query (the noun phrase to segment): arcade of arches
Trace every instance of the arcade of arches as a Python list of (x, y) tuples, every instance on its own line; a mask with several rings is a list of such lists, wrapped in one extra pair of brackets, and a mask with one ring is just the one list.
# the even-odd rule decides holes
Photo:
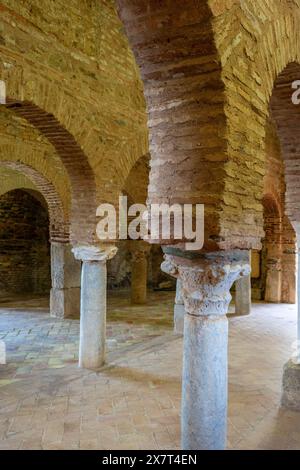
[[(297, 273), (300, 230), (300, 107), (292, 99), (294, 82), (300, 79), (300, 0), (100, 0), (38, 1), (0, 0), (0, 79), (5, 85), (6, 99), (0, 106), (0, 449), (267, 449), (300, 449), (300, 362), (294, 341), (300, 337), (300, 308), (297, 320), (297, 293), (300, 289)], [(97, 237), (97, 207), (103, 203), (118, 205), (120, 195), (127, 195), (128, 204), (203, 204), (205, 209), (204, 247), (198, 251), (186, 251), (185, 239), (129, 240), (100, 241)]]

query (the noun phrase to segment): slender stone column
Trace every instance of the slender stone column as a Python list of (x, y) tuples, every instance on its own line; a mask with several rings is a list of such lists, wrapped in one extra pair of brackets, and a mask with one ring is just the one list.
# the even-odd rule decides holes
[(80, 313), (80, 283), (81, 263), (75, 259), (71, 249), (71, 245), (66, 243), (51, 242), (51, 272), (52, 286), (50, 294), (50, 316), (61, 318), (79, 317)]
[(81, 287), (81, 304), (80, 327), (79, 366), (80, 367), (90, 369), (96, 369), (104, 365), (105, 357), (106, 327), (106, 300), (107, 278), (107, 269), (106, 262), (116, 254), (117, 248), (109, 245), (102, 247), (95, 247), (91, 246), (83, 247), (77, 247), (73, 249), (76, 259), (82, 260)]
[(176, 289), (176, 293), (174, 309), (174, 333), (179, 335), (183, 335), (184, 331), (184, 318), (185, 312), (184, 307), (184, 303), (181, 290), (182, 290), (181, 281), (180, 279), (177, 279)]
[(184, 333), (184, 344), (181, 423), (182, 443), (182, 450), (213, 450), (224, 449), (226, 445), (227, 415), (227, 364), (228, 324), (226, 315), (231, 298), (230, 289), (235, 281), (240, 277), (250, 273), (249, 259), (246, 252), (240, 251), (205, 254), (189, 259), (172, 254), (172, 249), (168, 248), (166, 258), (162, 266), (162, 270), (180, 279), (182, 284), (182, 294), (185, 308)]
[(131, 270), (131, 302), (134, 304), (145, 304), (147, 300), (147, 290), (148, 268), (148, 254), (150, 250), (150, 245), (142, 241), (132, 241), (130, 245), (130, 249), (132, 258)]
[(298, 312), (297, 321), (297, 341), (294, 346), (295, 346), (292, 357), (288, 363), (284, 367), (283, 377), (282, 398), (281, 402), (284, 407), (294, 410), (300, 411), (300, 224), (295, 223), (293, 225), (297, 235), (298, 270), (297, 275), (297, 314)]

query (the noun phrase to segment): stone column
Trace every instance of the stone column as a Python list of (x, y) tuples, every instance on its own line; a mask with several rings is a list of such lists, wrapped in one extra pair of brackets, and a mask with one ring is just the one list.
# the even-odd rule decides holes
[(116, 254), (117, 248), (113, 246), (108, 245), (103, 247), (86, 246), (84, 247), (77, 247), (73, 249), (76, 259), (82, 260), (81, 287), (80, 326), (79, 366), (80, 367), (90, 369), (96, 369), (102, 366), (105, 360), (106, 322), (107, 267), (105, 263)]
[(177, 250), (168, 248), (166, 257), (162, 267), (164, 271), (180, 279), (182, 284), (182, 295), (185, 307), (182, 394), (181, 432), (183, 450), (215, 450), (224, 449), (226, 445), (227, 417), (227, 358), (228, 336), (228, 323), (226, 315), (231, 298), (230, 288), (239, 277), (250, 274), (249, 257), (243, 251), (223, 252), (195, 255), (190, 259), (175, 254)]
[(79, 318), (80, 312), (80, 283), (81, 263), (74, 258), (70, 244), (65, 243), (51, 242), (51, 272), (52, 286), (50, 294), (50, 312), (51, 316), (61, 318)]
[(134, 304), (145, 304), (147, 300), (147, 290), (148, 268), (148, 256), (150, 249), (150, 245), (143, 241), (132, 241), (130, 245), (130, 249), (132, 258), (131, 269), (131, 302)]
[(185, 314), (184, 303), (181, 290), (182, 290), (181, 281), (180, 279), (177, 279), (176, 289), (176, 293), (174, 311), (174, 333), (179, 335), (183, 335), (184, 331), (184, 316)]
[(298, 255), (297, 272), (297, 341), (294, 345), (293, 355), (289, 362), (284, 367), (283, 378), (282, 401), (281, 399), (282, 406), (293, 410), (300, 411), (300, 224), (293, 224), (297, 235), (297, 251)]
[(275, 242), (267, 244), (266, 277), (265, 296), (264, 300), (268, 302), (281, 303), (282, 278), (282, 270), (281, 265), (282, 251), (282, 247), (280, 241), (275, 240)]
[(242, 316), (249, 315), (251, 311), (251, 274), (243, 277), (236, 281), (235, 286), (236, 290), (235, 295), (235, 315)]

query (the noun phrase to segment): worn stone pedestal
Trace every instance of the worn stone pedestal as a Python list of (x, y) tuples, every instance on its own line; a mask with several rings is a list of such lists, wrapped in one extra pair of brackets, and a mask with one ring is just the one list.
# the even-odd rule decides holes
[(50, 315), (54, 317), (63, 318), (79, 318), (80, 312), (80, 289), (81, 265), (80, 261), (76, 260), (71, 250), (71, 246), (68, 244), (53, 242), (51, 244), (51, 271), (52, 287), (50, 293)]
[(104, 364), (105, 358), (106, 327), (106, 306), (107, 284), (107, 269), (106, 262), (116, 254), (116, 247), (107, 246), (103, 248), (90, 246), (92, 247), (78, 247), (73, 250), (76, 258), (82, 260), (81, 291), (80, 337), (79, 356), (79, 366), (88, 369), (96, 369), (100, 367)]
[(161, 265), (164, 271), (180, 280), (182, 287), (181, 292), (185, 308), (184, 331), (184, 345), (182, 385), (182, 407), (181, 422), (182, 450), (220, 450), (225, 448), (226, 444), (227, 418), (227, 358), (228, 336), (228, 323), (226, 315), (231, 298), (230, 289), (237, 278), (250, 274), (250, 269), (248, 253), (240, 251), (185, 256), (185, 254), (171, 248), (166, 248), (165, 262)]
[(147, 300), (147, 289), (148, 267), (148, 254), (150, 249), (149, 245), (142, 241), (132, 241), (130, 247), (132, 259), (131, 268), (132, 268), (131, 275), (131, 300), (132, 304), (145, 304)]
[(176, 289), (176, 293), (174, 309), (174, 333), (179, 335), (183, 335), (184, 333), (184, 318), (185, 314), (184, 303), (181, 292), (181, 283), (180, 279), (177, 279)]
[(282, 397), (281, 402), (282, 406), (293, 410), (300, 411), (300, 364), (294, 364), (291, 359), (284, 367), (283, 380), (283, 384)]

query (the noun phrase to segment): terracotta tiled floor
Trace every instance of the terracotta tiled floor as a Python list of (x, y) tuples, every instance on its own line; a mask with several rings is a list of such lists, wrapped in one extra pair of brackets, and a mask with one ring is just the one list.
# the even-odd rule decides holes
[[(77, 358), (79, 321), (75, 320), (60, 320), (49, 318), (47, 303), (44, 299), (24, 300), (12, 303), (8, 301), (0, 307), (0, 338), (6, 342), (8, 364), (0, 367), (0, 449), (179, 449), (180, 431), (179, 422), (182, 340), (172, 334), (172, 314), (174, 293), (152, 293), (146, 307), (131, 307), (128, 301), (128, 293), (114, 294), (109, 303), (107, 366), (97, 373), (77, 369)], [(228, 432), (228, 448), (256, 449), (287, 449), (300, 448), (300, 414), (279, 409), (282, 367), (291, 354), (296, 332), (296, 310), (294, 306), (254, 304), (252, 316), (230, 319), (229, 415)]]

